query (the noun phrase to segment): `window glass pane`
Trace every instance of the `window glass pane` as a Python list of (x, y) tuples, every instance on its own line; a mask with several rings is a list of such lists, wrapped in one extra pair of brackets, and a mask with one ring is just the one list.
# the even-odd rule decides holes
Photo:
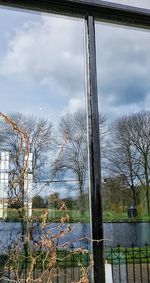
[[(149, 78), (150, 66), (150, 36), (149, 32), (143, 30), (131, 29), (125, 27), (96, 24), (98, 73), (99, 107), (101, 115), (101, 132), (102, 154), (102, 181), (103, 213), (104, 223), (106, 252), (109, 258), (110, 247), (112, 247), (112, 259), (119, 266), (119, 262), (115, 257), (115, 248), (119, 244), (123, 249), (116, 254), (121, 253), (121, 258), (125, 264), (129, 264), (126, 255), (127, 251), (131, 257), (131, 245), (137, 247), (132, 249), (133, 254), (137, 248), (145, 249), (145, 244), (149, 243), (150, 235), (149, 225), (150, 215), (150, 185), (149, 181), (150, 169), (150, 142), (150, 82)], [(114, 268), (114, 280), (123, 280), (123, 276), (128, 276), (122, 265), (119, 267)], [(148, 283), (148, 269), (143, 269), (145, 273), (143, 280)], [(136, 274), (141, 265), (134, 266)], [(121, 267), (121, 275), (117, 269)], [(138, 282), (140, 274), (134, 282)], [(143, 254), (146, 261), (146, 251)], [(135, 259), (133, 255), (131, 262)], [(140, 264), (140, 259), (136, 262)], [(138, 253), (138, 257), (142, 256)], [(131, 268), (131, 264), (127, 267)], [(145, 268), (144, 265), (140, 268)]]
[[(41, 13), (34, 14), (24, 11), (0, 9), (0, 99), (1, 103), (0, 124), (0, 217), (2, 221), (0, 227), (1, 275), (16, 280), (29, 276), (37, 282), (35, 278), (41, 278), (42, 282), (48, 282), (48, 275), (56, 283), (61, 278), (67, 282), (79, 281), (86, 272), (86, 267), (90, 264), (88, 252), (90, 231), (89, 224), (88, 178), (87, 165), (87, 144), (85, 98), (84, 90), (83, 21), (54, 16)], [(79, 248), (84, 249), (75, 251)]]

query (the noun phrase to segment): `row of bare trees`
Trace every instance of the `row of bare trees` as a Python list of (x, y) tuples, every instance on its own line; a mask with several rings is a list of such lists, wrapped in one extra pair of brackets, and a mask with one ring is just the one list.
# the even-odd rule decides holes
[(21, 150), (23, 151), (19, 155), (20, 141), (20, 137), (17, 130), (15, 131), (12, 127), (13, 122), (16, 128), (17, 129), (21, 129), (28, 137), (28, 142), (29, 152), (32, 152), (33, 159), (32, 164), (33, 172), (33, 179), (35, 183), (45, 180), (46, 183), (50, 183), (54, 179), (70, 179), (70, 175), (75, 181), (74, 190), (78, 190), (83, 201), (84, 188), (87, 171), (87, 152), (86, 129), (86, 119), (84, 111), (73, 114), (69, 114), (63, 117), (60, 123), (57, 133), (54, 133), (54, 128), (51, 122), (49, 122), (44, 119), (37, 118), (33, 116), (26, 116), (20, 113), (14, 113), (8, 116), (12, 124), (5, 120), (3, 118), (0, 123), (0, 144), (1, 150), (5, 150), (10, 152), (10, 162), (9, 183), (11, 184), (8, 192), (10, 205), (15, 198), (18, 203), (20, 196), (21, 188), (12, 180), (17, 180), (19, 177), (21, 172), (23, 159), (25, 155), (26, 147), (25, 141), (23, 142)]
[[(105, 117), (100, 117), (101, 146), (102, 156), (102, 173), (107, 176), (110, 176), (115, 178), (120, 176), (126, 186), (127, 192), (129, 191), (129, 200), (131, 195), (132, 197), (134, 206), (142, 205), (145, 209), (146, 213), (150, 214), (150, 111), (141, 111), (129, 114), (119, 118), (110, 125), (107, 125)], [(79, 111), (73, 114), (68, 114), (62, 118), (59, 129), (60, 137), (60, 141), (66, 140), (64, 151), (61, 157), (55, 165), (55, 171), (57, 177), (60, 173), (63, 177), (67, 172), (71, 171), (77, 181), (78, 190), (80, 194), (81, 200), (80, 206), (84, 208), (84, 198), (87, 187), (86, 177), (87, 177), (88, 162), (87, 157), (87, 136), (86, 132), (87, 128), (85, 112)]]
[[(84, 111), (78, 111), (72, 114), (66, 114), (61, 120), (56, 134), (54, 127), (51, 123), (43, 119), (39, 119), (35, 117), (28, 117), (19, 113), (10, 114), (10, 119), (15, 122), (17, 127), (21, 129), (29, 135), (29, 146), (33, 156), (33, 179), (37, 182), (43, 179), (50, 181), (54, 179), (61, 180), (68, 179), (75, 179), (73, 189), (77, 191), (80, 198), (80, 203), (81, 213), (83, 213), (85, 195), (88, 185), (87, 179), (88, 165), (87, 142), (87, 130), (86, 115)], [(101, 143), (102, 149), (102, 162), (103, 174), (106, 176), (121, 176), (124, 180), (132, 192), (133, 202), (135, 206), (141, 201), (146, 202), (147, 212), (150, 212), (150, 134), (150, 111), (141, 111), (139, 112), (130, 114), (117, 119), (110, 127), (106, 125), (106, 119), (103, 117), (100, 118), (101, 135), (102, 139)], [(0, 127), (1, 148), (5, 148), (10, 151), (11, 157), (11, 178), (15, 179), (20, 172), (21, 157), (17, 158), (19, 146), (19, 141), (18, 134), (14, 132), (9, 124), (2, 121)], [(9, 192), (10, 200), (13, 196), (14, 192), (11, 188)], [(70, 189), (72, 188), (70, 184)]]
[[(84, 111), (79, 111), (73, 114), (68, 114), (62, 117), (56, 134), (53, 124), (43, 119), (39, 119), (35, 117), (26, 116), (20, 113), (14, 113), (9, 116), (12, 122), (14, 120), (15, 125), (28, 135), (30, 152), (32, 152), (33, 160), (32, 169), (33, 167), (33, 178), (34, 182), (39, 182), (44, 179), (48, 183), (55, 179), (60, 180), (68, 179), (68, 181), (73, 178), (74, 182), (73, 185), (69, 187), (70, 190), (74, 190), (80, 199), (79, 207), (82, 215), (85, 208), (85, 200), (84, 196), (87, 191), (87, 170), (88, 165), (87, 142), (87, 130), (86, 115)], [(20, 174), (21, 169), (23, 153), (17, 159), (20, 140), (17, 132), (13, 131), (10, 123), (6, 123), (6, 121), (1, 121), (0, 128), (1, 144), (1, 148), (10, 151), (10, 162), (11, 166), (10, 173), (11, 184), (13, 179), (17, 178)], [(19, 192), (16, 188), (13, 190), (11, 185), (9, 193), (10, 205), (12, 199), (14, 202), (14, 197), (20, 197)], [(104, 123), (105, 118), (102, 118), (101, 124)], [(25, 144), (24, 144), (22, 149), (23, 152), (25, 150)]]

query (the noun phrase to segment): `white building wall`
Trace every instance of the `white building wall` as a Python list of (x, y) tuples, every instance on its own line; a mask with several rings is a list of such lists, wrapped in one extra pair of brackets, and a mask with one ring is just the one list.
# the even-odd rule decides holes
[(7, 216), (7, 212), (8, 200), (7, 202), (8, 194), (8, 180), (9, 162), (9, 152), (5, 151), (1, 151), (0, 158), (0, 218), (5, 219)]
[(24, 193), (25, 197), (24, 200), (24, 204), (27, 210), (27, 216), (30, 217), (32, 216), (32, 204), (33, 188), (33, 180), (32, 165), (32, 161), (33, 157), (32, 153), (28, 153), (30, 154), (26, 157), (27, 164), (26, 165), (26, 173), (24, 179)]

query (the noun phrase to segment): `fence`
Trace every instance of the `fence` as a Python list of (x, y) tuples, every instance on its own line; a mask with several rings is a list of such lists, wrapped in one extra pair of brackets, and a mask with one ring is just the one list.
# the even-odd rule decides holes
[(135, 247), (133, 243), (132, 246), (127, 248), (124, 248), (119, 245), (116, 248), (106, 249), (106, 259), (110, 264), (111, 262), (112, 268), (113, 282), (116, 283), (150, 283), (150, 245), (147, 244), (143, 247)]
[[(136, 247), (133, 245), (128, 248), (124, 248), (119, 245), (114, 248), (105, 248), (105, 258), (107, 263), (111, 264), (112, 269), (113, 283), (150, 283), (150, 245), (146, 244), (145, 246), (141, 247)], [(57, 267), (53, 274), (53, 283), (65, 283), (78, 282), (82, 275), (83, 269), (87, 272), (90, 261), (88, 253), (83, 253), (80, 249), (74, 253), (73, 247), (71, 251), (65, 250), (57, 250)], [(43, 262), (37, 262), (32, 275), (33, 281), (31, 282), (35, 282), (36, 278), (40, 277), (43, 271)], [(3, 271), (3, 275), (8, 278), (14, 277), (12, 270), (7, 270), (7, 272)], [(48, 271), (44, 273), (44, 277), (38, 282), (47, 283), (49, 274)], [(25, 269), (23, 266), (22, 278), (25, 278)], [(5, 283), (10, 282), (5, 279), (0, 281), (0, 282)], [(93, 282), (90, 278), (90, 271), (89, 274), (89, 282)], [(2, 268), (2, 262), (1, 260), (0, 265)], [(25, 280), (21, 282), (26, 282)]]

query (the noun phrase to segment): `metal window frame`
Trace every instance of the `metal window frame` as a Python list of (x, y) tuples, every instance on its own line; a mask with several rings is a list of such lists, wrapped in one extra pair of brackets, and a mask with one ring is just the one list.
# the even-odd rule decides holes
[(145, 28), (150, 28), (150, 10), (148, 9), (139, 8), (131, 6), (104, 1), (100, 0), (21, 0), (0, 0), (0, 5), (2, 5), (33, 10), (66, 15), (76, 17), (80, 17), (84, 18), (89, 15), (94, 17), (96, 20), (114, 23), (118, 24), (131, 26)]
[(86, 93), (87, 101), (88, 138), (89, 168), (90, 202), (91, 214), (92, 232), (94, 267), (94, 283), (105, 283), (105, 273), (104, 254), (103, 241), (100, 241), (103, 237), (102, 207), (101, 190), (100, 154), (99, 118), (98, 109), (97, 73), (96, 70), (96, 54), (95, 31), (95, 20), (129, 26), (146, 29), (150, 29), (150, 10), (144, 9), (98, 0), (24, 0), (0, 0), (0, 5), (11, 7), (58, 14), (76, 17), (84, 18), (86, 30), (85, 32), (86, 38), (86, 65), (87, 73), (86, 77), (87, 89)]

